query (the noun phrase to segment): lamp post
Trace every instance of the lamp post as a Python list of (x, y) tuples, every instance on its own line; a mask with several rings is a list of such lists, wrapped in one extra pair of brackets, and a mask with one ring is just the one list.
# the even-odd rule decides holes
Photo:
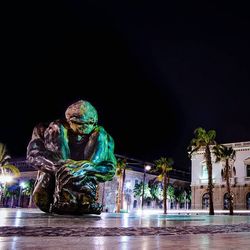
[(152, 168), (151, 167), (150, 165), (145, 165), (144, 168), (143, 182), (142, 197), (142, 203), (141, 208), (143, 211), (144, 201), (144, 197), (145, 187), (145, 183), (146, 171), (148, 171)]

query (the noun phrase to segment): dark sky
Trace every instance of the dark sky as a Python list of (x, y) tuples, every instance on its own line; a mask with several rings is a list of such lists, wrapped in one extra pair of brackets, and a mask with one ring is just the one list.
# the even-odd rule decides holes
[(64, 116), (64, 112), (68, 105), (79, 99), (89, 100), (99, 112), (99, 122), (114, 137), (116, 153), (147, 161), (154, 161), (162, 156), (174, 158), (176, 169), (187, 170), (190, 165), (186, 149), (193, 136), (194, 129), (200, 126), (208, 130), (214, 128), (217, 132), (217, 139), (220, 143), (246, 141), (250, 140), (249, 74), (250, 67), (249, 32), (249, 17), (248, 8), (237, 2), (203, 3), (193, 4), (189, 1), (173, 3), (166, 1), (103, 1), (96, 0), (88, 1), (65, 0), (47, 2), (41, 1), (30, 6), (19, 5), (7, 7), (5, 13), (2, 53), (2, 77), (1, 108), (0, 141), (6, 143), (12, 156), (24, 156), (33, 126), (40, 121), (51, 121)]

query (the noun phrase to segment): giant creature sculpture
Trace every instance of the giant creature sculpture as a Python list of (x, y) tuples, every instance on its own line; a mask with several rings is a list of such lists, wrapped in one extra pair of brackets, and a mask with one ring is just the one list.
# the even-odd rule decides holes
[(115, 173), (116, 163), (116, 159), (114, 155), (114, 142), (111, 136), (105, 130), (102, 126), (97, 125), (98, 119), (98, 115), (96, 110), (88, 101), (80, 100), (68, 107), (65, 113), (66, 119), (53, 121), (47, 126), (43, 124), (39, 124), (34, 128), (31, 140), (28, 145), (27, 150), (27, 161), (34, 167), (38, 169), (38, 173), (34, 188), (33, 197), (35, 203), (43, 212), (62, 214), (101, 214), (102, 206), (97, 201), (96, 196), (98, 183), (112, 180)]

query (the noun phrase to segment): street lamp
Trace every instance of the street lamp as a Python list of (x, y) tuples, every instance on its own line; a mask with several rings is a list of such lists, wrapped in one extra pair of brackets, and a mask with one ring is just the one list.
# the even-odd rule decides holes
[(141, 208), (143, 211), (144, 201), (144, 197), (145, 187), (145, 183), (146, 171), (148, 171), (152, 168), (151, 167), (150, 165), (145, 165), (144, 168), (143, 183), (142, 198), (142, 203)]

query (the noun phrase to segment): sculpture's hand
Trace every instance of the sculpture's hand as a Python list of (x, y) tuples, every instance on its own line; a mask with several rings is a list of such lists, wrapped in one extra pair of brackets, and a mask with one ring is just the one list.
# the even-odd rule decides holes
[(74, 183), (79, 183), (83, 181), (87, 177), (95, 177), (97, 180), (102, 181), (106, 180), (107, 176), (109, 176), (110, 172), (110, 168), (112, 170), (113, 166), (111, 162), (106, 162), (104, 161), (98, 164), (95, 164), (89, 161), (81, 161), (67, 160), (67, 162), (62, 166), (60, 168), (56, 173), (57, 185), (60, 185), (60, 188), (62, 188), (69, 183), (76, 182)]
[(74, 181), (79, 181), (83, 180), (86, 176), (86, 172), (88, 172), (87, 168), (91, 166), (89, 165), (95, 165), (87, 161), (78, 161), (68, 160), (56, 173), (56, 177), (57, 181), (61, 188), (62, 188), (67, 184)]
[(47, 159), (45, 157), (39, 156), (35, 158), (35, 157), (30, 156), (29, 158), (28, 156), (28, 161), (36, 168), (42, 172), (49, 173), (49, 174), (53, 174), (58, 170), (60, 163), (58, 163), (58, 165)]

